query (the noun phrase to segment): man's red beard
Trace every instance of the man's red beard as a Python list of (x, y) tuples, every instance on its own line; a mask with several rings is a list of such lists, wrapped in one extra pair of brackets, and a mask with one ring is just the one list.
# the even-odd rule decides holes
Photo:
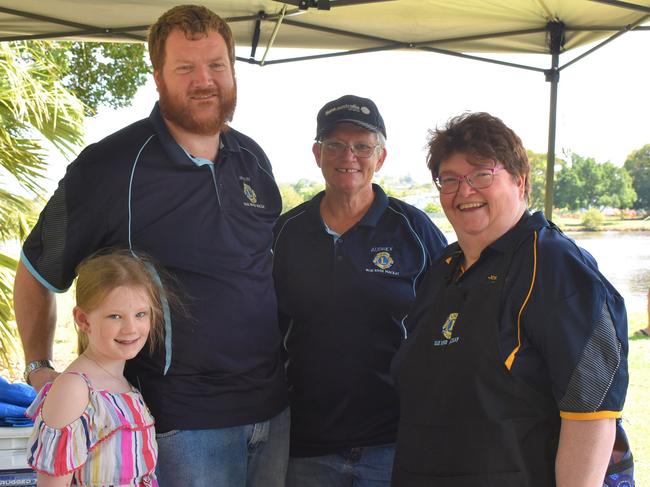
[(216, 95), (218, 100), (215, 109), (214, 117), (207, 117), (197, 118), (186, 100), (171, 96), (164, 81), (160, 82), (158, 89), (160, 110), (164, 117), (188, 132), (198, 135), (214, 135), (228, 129), (227, 123), (232, 120), (236, 105), (237, 91), (236, 80), (233, 79), (233, 87), (225, 91), (216, 86), (208, 89), (193, 90), (187, 96), (205, 96)]

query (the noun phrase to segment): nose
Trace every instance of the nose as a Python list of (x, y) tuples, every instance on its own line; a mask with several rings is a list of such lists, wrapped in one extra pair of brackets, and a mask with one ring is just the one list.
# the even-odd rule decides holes
[(126, 316), (122, 321), (122, 333), (128, 334), (129, 333), (133, 333), (136, 331), (136, 327), (135, 318), (131, 316)]
[(209, 66), (197, 66), (194, 71), (194, 84), (200, 86), (204, 86), (213, 84), (213, 79), (211, 75)]
[(349, 160), (353, 160), (357, 157), (355, 153), (354, 154), (353, 149), (351, 145), (346, 145), (345, 149), (342, 155), (342, 157)]
[(463, 177), (459, 182), (459, 184), (458, 193), (462, 195), (467, 195), (472, 194), (477, 191), (468, 183), (467, 177)]

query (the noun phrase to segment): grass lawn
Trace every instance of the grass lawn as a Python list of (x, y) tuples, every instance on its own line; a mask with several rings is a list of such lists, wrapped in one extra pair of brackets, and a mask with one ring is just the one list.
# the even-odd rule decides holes
[[(624, 426), (629, 437), (635, 459), (635, 469), (636, 485), (640, 487), (650, 486), (650, 424), (648, 412), (650, 405), (650, 338), (642, 338), (630, 336), (628, 362), (630, 379), (624, 413)], [(631, 335), (637, 330), (644, 327), (647, 319), (644, 313), (629, 314), (629, 329)]]

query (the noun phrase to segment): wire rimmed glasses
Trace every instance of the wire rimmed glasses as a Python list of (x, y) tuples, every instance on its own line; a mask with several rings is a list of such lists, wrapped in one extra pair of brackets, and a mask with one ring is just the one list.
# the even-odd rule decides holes
[(342, 156), (349, 148), (355, 156), (359, 158), (368, 158), (375, 154), (377, 148), (380, 147), (380, 144), (373, 145), (362, 143), (347, 144), (343, 142), (334, 140), (326, 140), (319, 142), (325, 151), (336, 156)]
[(461, 176), (446, 174), (440, 175), (433, 180), (435, 184), (441, 194), (451, 194), (457, 192), (462, 181), (465, 180), (469, 186), (475, 189), (484, 189), (488, 187), (493, 183), (495, 174), (505, 168), (502, 166), (498, 166), (491, 168), (481, 168)]

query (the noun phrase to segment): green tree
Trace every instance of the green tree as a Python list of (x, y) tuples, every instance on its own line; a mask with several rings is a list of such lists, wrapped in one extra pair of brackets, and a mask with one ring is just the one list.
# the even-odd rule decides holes
[(609, 162), (603, 163), (598, 163), (592, 158), (586, 158), (572, 153), (570, 166), (565, 167), (557, 174), (555, 197), (555, 205), (573, 210), (607, 206), (618, 208), (629, 208), (637, 198), (632, 185), (632, 179), (624, 168), (620, 168)]
[(640, 149), (631, 153), (627, 158), (624, 164), (624, 168), (628, 171), (632, 179), (632, 185), (637, 195), (637, 199), (633, 208), (650, 210), (650, 144), (647, 144)]
[(306, 179), (301, 179), (292, 185), (293, 187), (303, 200), (301, 201), (306, 201), (314, 197), (315, 195), (324, 190), (324, 184), (322, 183)]
[[(41, 183), (46, 167), (46, 142), (65, 155), (71, 154), (82, 142), (84, 111), (82, 103), (61, 84), (59, 65), (47, 43), (12, 42), (0, 44), (0, 230), (0, 241), (21, 240), (32, 223), (36, 211), (32, 202), (7, 189), (17, 185), (37, 197), (43, 193)], [(0, 358), (5, 364), (15, 346), (15, 333), (12, 321), (12, 292), (13, 275), (17, 262), (10, 256), (0, 252)]]
[(438, 205), (432, 202), (430, 202), (425, 205), (423, 211), (428, 214), (433, 214), (442, 213), (442, 208)]
[(286, 212), (302, 203), (304, 200), (291, 184), (281, 183), (283, 184), (279, 184), (279, 188), (282, 199), (282, 213)]
[(529, 150), (527, 152), (531, 168), (531, 192), (529, 202), (529, 208), (536, 210), (540, 210), (544, 209), (545, 199), (546, 177), (546, 166), (547, 156), (546, 154), (536, 153)]
[(59, 41), (49, 43), (52, 55), (58, 65), (63, 85), (85, 104), (86, 116), (94, 116), (99, 106), (108, 106), (114, 108), (129, 106), (138, 88), (146, 82), (150, 69), (144, 44), (84, 42)]

